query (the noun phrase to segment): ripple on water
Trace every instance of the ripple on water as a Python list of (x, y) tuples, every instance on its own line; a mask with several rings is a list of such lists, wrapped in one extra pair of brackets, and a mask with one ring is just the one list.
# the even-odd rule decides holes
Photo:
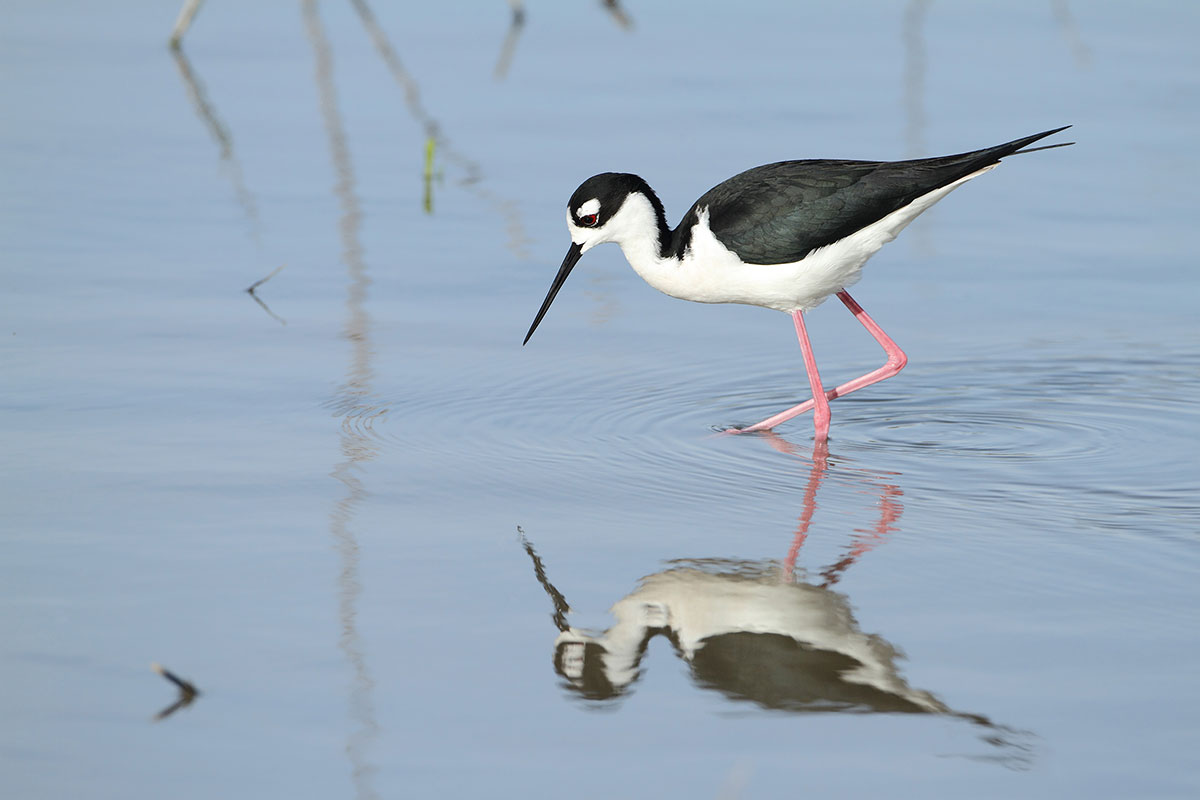
[[(863, 451), (906, 451), (965, 459), (1002, 459), (1038, 461), (1109, 459), (1118, 454), (1128, 456), (1128, 443), (1148, 437), (1170, 438), (1197, 430), (1197, 407), (1186, 399), (1200, 387), (1200, 369), (1193, 365), (1149, 360), (1097, 359), (1080, 360), (1065, 356), (1027, 361), (990, 361), (983, 373), (978, 360), (929, 363), (911, 367), (894, 383), (882, 383), (833, 402), (832, 450), (847, 448)], [(785, 407), (789, 400), (761, 404), (753, 394), (731, 395), (738, 416), (755, 417), (748, 409)], [(807, 415), (787, 424), (783, 431), (808, 433)], [(1142, 447), (1144, 457), (1155, 461), (1162, 452)], [(787, 379), (770, 375), (764, 382)]]
[(530, 467), (561, 476), (556, 492), (570, 492), (572, 481), (578, 479), (580, 496), (594, 497), (594, 482), (599, 475), (612, 482), (634, 484), (643, 496), (670, 498), (676, 501), (740, 494), (767, 497), (802, 483), (803, 465), (780, 471), (777, 454), (769, 448), (726, 448), (718, 457), (709, 425), (719, 401), (705, 400), (705, 385), (692, 366), (643, 361), (633, 366), (608, 364), (599, 369), (590, 364), (566, 373), (556, 364), (514, 374), (502, 364), (484, 365), (470, 375), (477, 384), (469, 388), (451, 380), (445, 382), (421, 381), (421, 392), (402, 398), (372, 397), (328, 407), (340, 418), (344, 431), (383, 452), (402, 453), (427, 464), (461, 467), (490, 475), (492, 480), (504, 483), (509, 473), (526, 474)]
[[(702, 371), (698, 364), (641, 359), (634, 366), (590, 362), (565, 373), (559, 364), (513, 374), (498, 363), (470, 374), (475, 386), (424, 383), (420, 392), (404, 398), (379, 398), (348, 407), (341, 416), (348, 433), (374, 441), (381, 447), (455, 463), (468, 455), (496, 473), (530, 464), (569, 474), (583, 472), (632, 485), (647, 496), (681, 500), (731, 496), (772, 497), (804, 485), (805, 463), (781, 457), (762, 437), (718, 436), (721, 427), (753, 422), (801, 400), (802, 370), (744, 365), (737, 374)], [(1198, 428), (1197, 409), (1186, 399), (1200, 389), (1200, 373), (1193, 359), (1080, 358), (1066, 353), (1022, 360), (994, 358), (915, 364), (897, 378), (835, 401), (830, 453), (899, 471), (951, 470), (970, 464), (1115, 465), (1127, 470), (1164, 467), (1163, 460), (1185, 460), (1180, 443), (1194, 436)], [(811, 419), (806, 413), (778, 431), (801, 454), (811, 447)], [(437, 421), (414, 426), (413, 420)]]
[(872, 451), (906, 448), (946, 457), (976, 460), (989, 458), (1028, 461), (1102, 459), (1116, 436), (1128, 435), (1133, 432), (1124, 420), (1082, 417), (1075, 406), (1063, 403), (1043, 403), (1026, 410), (996, 408), (997, 395), (986, 387), (964, 388), (951, 400), (940, 398), (923, 404), (907, 399), (876, 409), (880, 414), (858, 414), (845, 422), (854, 429), (856, 449)]

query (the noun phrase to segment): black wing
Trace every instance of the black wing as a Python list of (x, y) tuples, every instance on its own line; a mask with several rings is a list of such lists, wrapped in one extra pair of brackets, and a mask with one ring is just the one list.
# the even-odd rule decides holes
[(676, 254), (682, 255), (690, 242), (691, 227), (696, 223), (698, 209), (709, 208), (709, 226), (716, 237), (748, 264), (773, 264), (797, 262), (815, 249), (837, 241), (881, 219), (918, 198), (1018, 152), (1035, 141), (1064, 129), (1059, 128), (989, 148), (950, 156), (894, 162), (811, 160), (781, 162), (750, 169), (714, 187), (697, 201), (676, 230), (673, 244)]

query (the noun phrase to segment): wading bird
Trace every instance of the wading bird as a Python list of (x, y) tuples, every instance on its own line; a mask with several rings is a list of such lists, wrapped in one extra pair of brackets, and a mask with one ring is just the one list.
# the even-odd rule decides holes
[[(1066, 126), (988, 148), (955, 155), (893, 162), (838, 160), (785, 161), (753, 168), (722, 182), (697, 200), (674, 231), (668, 227), (660, 198), (639, 175), (603, 172), (584, 181), (568, 200), (567, 219), (572, 244), (524, 340), (528, 342), (581, 255), (600, 243), (616, 242), (635, 271), (653, 287), (673, 297), (702, 303), (736, 303), (762, 306), (792, 315), (813, 398), (736, 432), (766, 431), (812, 408), (816, 441), (827, 440), (830, 418), (829, 401), (897, 374), (908, 358), (845, 290), (856, 282), (866, 261), (920, 214), (962, 184), (994, 168), (1006, 156), (1065, 146), (1069, 143), (1032, 148), (1028, 145), (1070, 127)], [(834, 293), (884, 349), (888, 361), (881, 367), (831, 390), (823, 389), (805, 325), (804, 314)]]

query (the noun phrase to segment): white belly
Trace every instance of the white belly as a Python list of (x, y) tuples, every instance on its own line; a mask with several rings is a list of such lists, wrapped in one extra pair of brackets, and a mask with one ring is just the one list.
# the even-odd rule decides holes
[(765, 265), (745, 264), (714, 237), (709, 227), (707, 209), (701, 209), (698, 223), (693, 227), (691, 246), (682, 260), (634, 259), (629, 251), (625, 252), (632, 266), (650, 285), (671, 296), (691, 301), (709, 303), (735, 303), (761, 306), (787, 312), (814, 308), (831, 295), (857, 282), (866, 261), (885, 244), (891, 241), (917, 216), (960, 185), (997, 166), (990, 165), (955, 182), (922, 196), (873, 224), (834, 243), (813, 251), (800, 261), (784, 264)]

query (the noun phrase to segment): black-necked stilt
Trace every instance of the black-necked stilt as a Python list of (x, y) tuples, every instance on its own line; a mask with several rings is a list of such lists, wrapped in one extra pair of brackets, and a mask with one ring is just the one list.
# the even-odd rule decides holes
[[(950, 156), (892, 162), (833, 160), (787, 161), (756, 167), (719, 184), (696, 201), (675, 230), (668, 228), (662, 203), (644, 179), (632, 174), (604, 173), (588, 178), (570, 197), (567, 214), (571, 246), (524, 340), (528, 342), (582, 253), (601, 243), (616, 242), (633, 268), (648, 284), (671, 296), (696, 302), (753, 304), (789, 313), (794, 319), (813, 398), (740, 431), (765, 431), (814, 407), (815, 439), (827, 439), (830, 415), (828, 401), (895, 375), (906, 363), (906, 355), (844, 290), (858, 280), (864, 263), (918, 215), (965, 182), (993, 168), (1006, 156), (1069, 145), (1027, 146), (1070, 125), (988, 148)], [(834, 293), (887, 352), (887, 364), (832, 390), (823, 390), (802, 315)]]

